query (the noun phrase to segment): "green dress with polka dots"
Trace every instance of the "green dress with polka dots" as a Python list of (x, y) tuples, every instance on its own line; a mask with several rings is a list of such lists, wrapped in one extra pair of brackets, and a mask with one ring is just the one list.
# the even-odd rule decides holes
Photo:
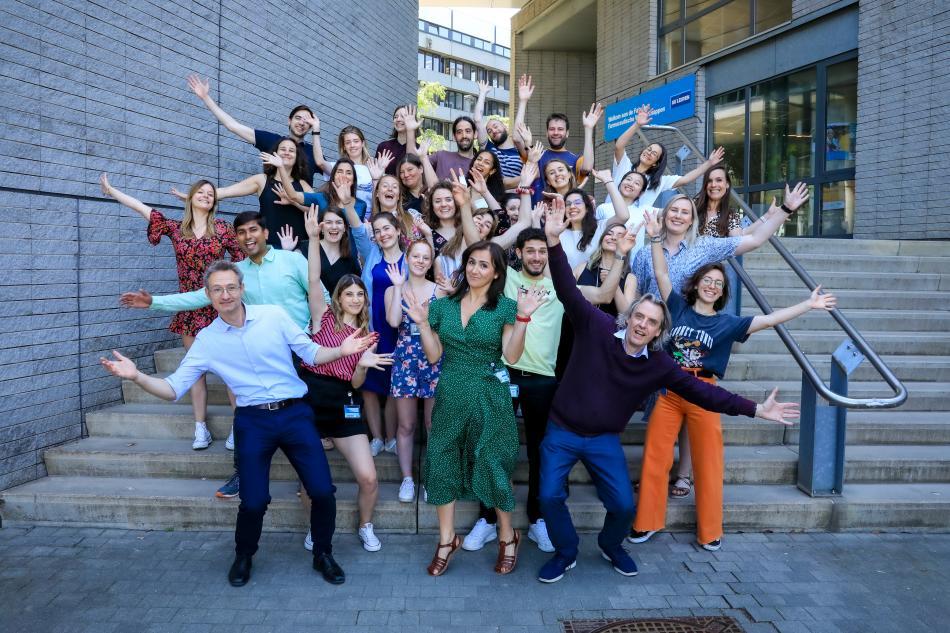
[(515, 506), (511, 478), (519, 454), (519, 439), (512, 407), (508, 376), (502, 358), (502, 337), (504, 325), (516, 322), (517, 302), (501, 295), (495, 309), (480, 308), (471, 317), (466, 327), (462, 327), (460, 301), (450, 297), (437, 299), (430, 304), (429, 324), (439, 336), (444, 351), (424, 466), (423, 479), (430, 504), (441, 505), (460, 499), (477, 500), (490, 508), (512, 511)]

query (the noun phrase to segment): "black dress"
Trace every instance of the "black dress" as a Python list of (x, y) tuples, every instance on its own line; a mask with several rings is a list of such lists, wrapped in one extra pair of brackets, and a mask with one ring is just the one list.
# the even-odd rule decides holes
[[(293, 205), (281, 205), (276, 203), (279, 199), (273, 190), (277, 182), (274, 178), (268, 176), (263, 190), (259, 196), (260, 212), (264, 219), (265, 227), (269, 232), (267, 243), (276, 248), (281, 248), (278, 233), (285, 225), (290, 225), (294, 235), (298, 240), (297, 249), (306, 256), (308, 244), (308, 239), (305, 224), (304, 212)], [(295, 180), (293, 184), (295, 190), (303, 192), (303, 188), (299, 181)]]
[(360, 277), (362, 271), (354, 252), (348, 258), (340, 257), (331, 265), (324, 250), (320, 248), (321, 264), (321, 281), (331, 296), (339, 281), (342, 277), (348, 274), (352, 274)]

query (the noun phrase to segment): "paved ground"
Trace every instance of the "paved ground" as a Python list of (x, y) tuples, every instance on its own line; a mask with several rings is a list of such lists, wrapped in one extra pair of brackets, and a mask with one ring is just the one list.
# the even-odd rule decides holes
[(638, 578), (621, 578), (597, 555), (594, 535), (585, 535), (578, 567), (557, 585), (537, 583), (534, 576), (546, 557), (531, 545), (523, 550), (516, 573), (502, 578), (492, 572), (495, 547), (475, 553), (460, 552), (443, 578), (429, 578), (424, 571), (435, 545), (434, 536), (381, 535), (385, 547), (377, 554), (363, 552), (354, 535), (338, 535), (334, 548), (349, 578), (341, 588), (327, 585), (312, 571), (299, 534), (265, 533), (250, 585), (235, 589), (226, 584), (226, 572), (231, 560), (232, 536), (226, 533), (164, 532), (37, 527), (0, 529), (0, 631), (46, 631), (250, 632), (311, 630), (372, 633), (378, 631), (446, 632), (493, 631), (501, 633), (560, 631), (560, 619), (722, 614), (735, 616), (748, 632), (926, 632), (950, 630), (950, 534), (728, 534), (719, 553), (698, 551), (686, 534), (664, 534), (643, 545), (631, 546), (641, 569)]

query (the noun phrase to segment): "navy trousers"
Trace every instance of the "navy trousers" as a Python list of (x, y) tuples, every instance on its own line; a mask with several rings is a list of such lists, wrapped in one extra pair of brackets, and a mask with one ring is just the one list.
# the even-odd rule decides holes
[(635, 505), (625, 457), (618, 434), (605, 434), (589, 437), (579, 435), (550, 422), (541, 446), (541, 476), (539, 501), (549, 536), (558, 553), (571, 560), (575, 560), (578, 552), (579, 539), (566, 504), (568, 493), (567, 487), (568, 475), (577, 461), (581, 461), (589, 472), (606, 512), (603, 528), (598, 537), (600, 548), (608, 552), (620, 546), (629, 529), (635, 513)]
[(303, 400), (286, 408), (272, 411), (246, 407), (236, 407), (234, 422), (237, 467), (240, 478), (240, 502), (235, 533), (236, 554), (251, 555), (256, 553), (262, 529), (263, 518), (271, 499), (269, 492), (269, 477), (272, 458), (278, 447), (283, 451), (297, 473), (312, 501), (310, 519), (314, 556), (330, 551), (336, 516), (335, 491), (325, 453), (313, 420), (311, 408)]

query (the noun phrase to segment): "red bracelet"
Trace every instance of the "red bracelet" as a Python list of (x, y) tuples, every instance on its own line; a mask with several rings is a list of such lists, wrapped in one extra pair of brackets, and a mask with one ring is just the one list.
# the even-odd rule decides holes
[(515, 190), (516, 193), (520, 195), (533, 195), (533, 187), (517, 187)]
[(531, 317), (529, 316), (523, 317), (520, 315), (516, 315), (516, 320), (519, 322), (527, 323), (531, 322)]

